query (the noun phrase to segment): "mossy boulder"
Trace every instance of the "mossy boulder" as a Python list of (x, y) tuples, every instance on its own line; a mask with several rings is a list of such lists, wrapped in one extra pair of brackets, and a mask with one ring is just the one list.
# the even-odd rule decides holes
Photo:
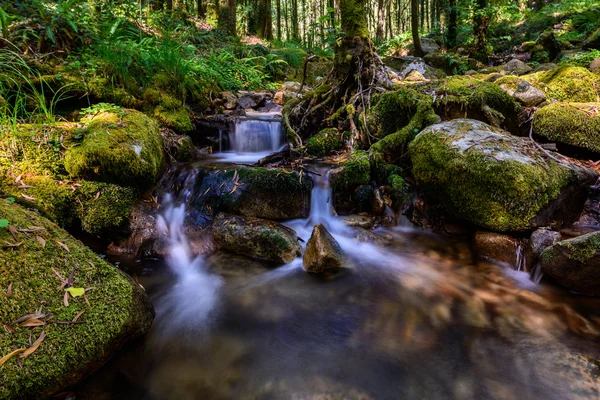
[(439, 121), (439, 117), (434, 111), (432, 98), (410, 89), (401, 89), (373, 97), (373, 107), (366, 118), (370, 133), (381, 139), (371, 147), (371, 151), (378, 158), (382, 157), (389, 161), (394, 161), (400, 158), (406, 151), (406, 147), (419, 131), (429, 125)]
[(193, 127), (187, 107), (178, 99), (161, 90), (150, 88), (145, 90), (142, 96), (147, 106), (146, 111), (151, 114), (163, 125), (180, 133), (186, 133), (193, 130)]
[(534, 117), (534, 133), (541, 136), (545, 137), (549, 140), (582, 148), (596, 152), (600, 152), (600, 103), (556, 103), (542, 108), (537, 111)]
[(516, 130), (518, 126), (518, 116), (521, 110), (520, 104), (495, 83), (486, 82), (466, 76), (454, 76), (440, 82), (425, 90), (431, 94), (432, 90), (435, 95), (434, 110), (444, 121), (459, 118), (467, 118), (480, 120), (510, 131)]
[(573, 221), (581, 211), (587, 194), (587, 186), (595, 181), (597, 173), (588, 169), (550, 159), (527, 139), (513, 136), (506, 132), (476, 120), (460, 119), (434, 125), (421, 132), (408, 147), (415, 178), (429, 199), (441, 205), (449, 216), (489, 230), (498, 232), (527, 231), (542, 226), (560, 227)]
[(0, 139), (0, 193), (29, 208), (37, 209), (41, 214), (65, 228), (81, 229), (95, 235), (117, 235), (126, 232), (132, 204), (139, 198), (139, 191), (133, 188), (107, 183), (82, 180), (72, 181), (64, 166), (64, 150), (78, 145), (84, 129), (76, 124), (68, 123), (61, 123), (52, 125), (18, 125), (16, 129), (4, 132)]
[[(59, 390), (75, 383), (103, 364), (111, 355), (128, 341), (148, 331), (154, 316), (154, 311), (146, 294), (131, 278), (106, 262), (55, 224), (35, 213), (0, 199), (0, 218), (7, 218), (17, 234), (17, 239), (5, 228), (0, 229), (0, 240), (4, 248), (0, 252), (0, 286), (2, 290), (0, 305), (0, 321), (11, 328), (0, 330), (0, 356), (4, 356), (19, 348), (28, 348), (31, 338), (36, 339), (44, 332), (45, 338), (35, 352), (21, 360), (22, 368), (17, 361), (19, 355), (12, 357), (1, 367), (0, 384), (0, 399), (46, 398)], [(73, 271), (73, 288), (89, 288), (83, 297), (71, 297), (65, 304), (63, 288), (58, 289)], [(45, 324), (35, 327), (26, 327), (14, 322), (27, 314), (35, 314), (37, 309), (44, 317), (38, 318)], [(57, 322), (71, 321), (78, 315), (77, 324), (61, 324)], [(9, 297), (5, 294), (9, 284), (12, 292)]]
[(369, 155), (366, 151), (357, 150), (347, 155), (341, 166), (331, 170), (330, 173), (330, 181), (332, 188), (342, 190), (351, 188), (352, 189), (360, 185), (368, 184), (371, 178), (370, 173), (370, 166)]
[(515, 91), (522, 80), (527, 81), (545, 93), (547, 100), (563, 102), (597, 102), (600, 97), (600, 75), (595, 74), (583, 67), (561, 66), (551, 70), (538, 72), (518, 77), (514, 76), (506, 76), (495, 81), (495, 84), (509, 90)]
[(272, 221), (249, 217), (231, 216), (217, 219), (213, 224), (212, 229), (214, 239), (221, 248), (230, 252), (259, 260), (281, 264), (290, 262), (300, 255), (301, 251), (296, 232), (292, 229)]
[(345, 145), (346, 141), (344, 133), (340, 133), (336, 128), (328, 128), (322, 130), (317, 134), (309, 139), (306, 144), (307, 153), (312, 156), (321, 157), (328, 156), (331, 152), (342, 149)]
[(545, 273), (546, 273), (558, 282), (571, 290), (581, 294), (596, 296), (600, 296), (600, 232), (594, 232), (588, 234), (559, 242), (543, 251), (540, 256), (540, 262)]
[(264, 218), (274, 220), (283, 220), (308, 217), (310, 209), (310, 196), (313, 185), (312, 179), (307, 175), (280, 169), (269, 169), (260, 167), (234, 166), (230, 164), (206, 164), (198, 166), (198, 172), (195, 188), (196, 201), (195, 206), (199, 211), (212, 215), (222, 212), (249, 217)]
[(124, 110), (116, 113), (103, 112), (90, 118), (86, 125), (86, 133), (80, 145), (68, 149), (65, 156), (64, 164), (67, 171), (75, 177), (134, 187), (141, 189), (146, 189), (155, 182), (162, 168), (163, 162), (163, 147), (158, 125), (142, 113), (134, 110)]

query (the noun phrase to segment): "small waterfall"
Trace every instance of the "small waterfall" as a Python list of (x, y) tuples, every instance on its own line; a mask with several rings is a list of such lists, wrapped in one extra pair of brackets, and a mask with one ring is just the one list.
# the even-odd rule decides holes
[(157, 229), (170, 248), (165, 262), (175, 275), (176, 282), (173, 288), (163, 295), (156, 304), (157, 318), (156, 328), (158, 340), (162, 337), (166, 339), (174, 334), (181, 335), (182, 339), (191, 338), (199, 332), (206, 330), (217, 307), (221, 288), (223, 284), (221, 277), (207, 272), (203, 257), (193, 257), (189, 241), (185, 233), (186, 208), (188, 201), (193, 194), (193, 188), (198, 173), (194, 170), (187, 174), (179, 177), (175, 177), (178, 188), (176, 197), (169, 193), (165, 194), (161, 200), (162, 212), (157, 217)]
[(532, 281), (537, 284), (539, 284), (544, 274), (540, 263), (538, 262), (535, 266), (531, 272), (530, 277), (531, 281)]
[(283, 133), (281, 123), (279, 120), (244, 119), (236, 121), (234, 132), (230, 133), (231, 150), (238, 153), (255, 153), (274, 152), (279, 150), (282, 145)]
[(311, 195), (311, 203), (308, 224), (313, 225), (320, 223), (328, 226), (335, 219), (332, 203), (332, 190), (329, 181), (329, 168), (319, 168), (316, 172), (320, 175), (313, 175), (313, 182), (314, 184)]

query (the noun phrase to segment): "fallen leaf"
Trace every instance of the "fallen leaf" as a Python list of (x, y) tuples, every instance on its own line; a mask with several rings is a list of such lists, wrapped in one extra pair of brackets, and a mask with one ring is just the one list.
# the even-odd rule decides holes
[(96, 266), (91, 262), (93, 261), (87, 260), (88, 263), (91, 267), (96, 268)]
[(72, 270), (68, 277), (67, 281), (68, 285), (69, 286), (73, 286), (74, 282), (74, 278), (77, 267), (76, 265)]
[(1, 358), (0, 359), (0, 367), (5, 363), (11, 358), (14, 356), (27, 350), (26, 348), (21, 348), (16, 350)]
[(3, 324), (4, 328), (7, 333), (12, 334), (16, 333), (16, 330), (14, 329), (10, 326), (6, 324)]
[(98, 191), (93, 200), (95, 201), (96, 200), (100, 197), (101, 192), (99, 191)]
[(45, 331), (43, 331), (38, 338), (33, 344), (31, 347), (30, 347), (18, 357), (22, 358), (26, 358), (27, 357), (36, 351), (45, 338), (46, 336)]
[(36, 198), (34, 198), (34, 197), (23, 194), (21, 194), (21, 197), (25, 198), (26, 200), (31, 201), (36, 200)]
[(56, 241), (58, 245), (64, 249), (68, 252), (70, 252), (70, 250), (67, 245), (59, 241)]
[(15, 180), (15, 184), (19, 183), (20, 179), (21, 181), (22, 175), (23, 174), (21, 174), (17, 176)]
[(41, 315), (37, 313), (33, 314), (28, 314), (21, 317), (12, 323), (15, 324), (19, 324), (30, 319), (35, 318), (41, 318), (45, 316), (46, 315)]
[(33, 327), (42, 326), (46, 324), (45, 322), (41, 320), (36, 318), (32, 318), (21, 323), (19, 325), (23, 327)]
[(79, 318), (85, 311), (81, 311), (77, 313), (74, 317), (72, 321), (72, 322), (76, 322)]
[(18, 189), (25, 189), (34, 188), (34, 186), (28, 185), (23, 184), (25, 185), (20, 185), (19, 184)]
[(9, 225), (7, 228), (7, 229), (11, 234), (15, 240), (18, 240), (18, 234), (16, 230), (13, 226)]
[(38, 236), (36, 236), (36, 240), (40, 243), (42, 247), (45, 247), (46, 246), (46, 242), (42, 237)]
[(80, 288), (70, 287), (64, 290), (73, 296), (74, 298), (82, 296), (85, 292), (85, 290), (84, 288)]
[(9, 298), (12, 296), (12, 282), (11, 282), (8, 287), (6, 293), (6, 297)]
[(24, 242), (12, 243), (11, 243), (7, 241), (3, 241), (6, 245), (8, 247), (18, 247), (22, 245), (23, 243)]
[(64, 306), (67, 307), (69, 306), (68, 297), (69, 299), (69, 292), (65, 292), (64, 296), (63, 301)]

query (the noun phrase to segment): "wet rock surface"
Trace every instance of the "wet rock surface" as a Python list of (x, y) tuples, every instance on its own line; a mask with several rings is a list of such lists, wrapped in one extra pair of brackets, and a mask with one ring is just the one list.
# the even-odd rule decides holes
[(580, 236), (559, 242), (543, 251), (540, 257), (541, 264), (544, 271), (562, 285), (577, 293), (594, 296), (600, 296), (600, 232), (593, 232)]
[(492, 232), (478, 231), (474, 237), (474, 248), (478, 256), (500, 261), (511, 265), (516, 266), (519, 260), (519, 256), (518, 253), (520, 244), (519, 240), (511, 236)]
[(307, 243), (305, 252), (303, 258), (303, 267), (305, 271), (313, 273), (335, 272), (344, 266), (344, 257), (341, 249), (338, 243), (322, 224), (317, 224), (314, 228), (311, 237)]
[(527, 139), (516, 137), (479, 121), (460, 119), (431, 126), (420, 133), (410, 145), (409, 150), (415, 177), (429, 199), (438, 201), (450, 216), (468, 221), (478, 226), (499, 232), (524, 231), (543, 226), (562, 226), (575, 220), (581, 211), (587, 195), (587, 186), (596, 180), (596, 174), (593, 170), (576, 165), (565, 160), (560, 162), (549, 158)]
[(295, 231), (280, 224), (271, 221), (255, 218), (248, 218), (236, 216), (218, 218), (212, 225), (213, 236), (217, 244), (223, 249), (233, 253), (264, 261), (282, 264), (291, 262), (300, 255), (301, 249)]
[(530, 238), (530, 247), (532, 256), (537, 259), (544, 250), (549, 247), (555, 244), (561, 240), (561, 234), (558, 232), (550, 230), (546, 228), (539, 228), (533, 232)]

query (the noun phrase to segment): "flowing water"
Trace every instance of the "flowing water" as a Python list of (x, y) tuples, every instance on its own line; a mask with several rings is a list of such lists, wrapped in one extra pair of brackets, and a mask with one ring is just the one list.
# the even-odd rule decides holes
[(284, 133), (281, 124), (280, 116), (274, 113), (263, 113), (249, 117), (241, 118), (235, 121), (234, 129), (228, 133), (228, 145), (226, 150), (223, 145), (222, 131), (220, 134), (220, 143), (218, 156), (223, 160), (231, 162), (248, 162), (253, 163), (266, 156), (281, 149), (283, 145)]
[(191, 257), (189, 240), (184, 233), (187, 202), (195, 176), (193, 171), (185, 178), (178, 195), (164, 195), (157, 225), (171, 248), (168, 259), (120, 265), (135, 274), (151, 296), (158, 315), (149, 335), (129, 345), (99, 371), (74, 389), (79, 399), (509, 399), (558, 399), (599, 398), (598, 369), (592, 360), (599, 357), (600, 300), (571, 296), (549, 285), (533, 283), (526, 273), (487, 263), (474, 264), (467, 243), (405, 227), (379, 230), (375, 233), (345, 226), (332, 210), (327, 166), (317, 166), (309, 219), (286, 221), (306, 243), (315, 224), (324, 223), (347, 255), (350, 272), (327, 281), (303, 272), (300, 259), (276, 268), (242, 257), (219, 252), (208, 257)]

